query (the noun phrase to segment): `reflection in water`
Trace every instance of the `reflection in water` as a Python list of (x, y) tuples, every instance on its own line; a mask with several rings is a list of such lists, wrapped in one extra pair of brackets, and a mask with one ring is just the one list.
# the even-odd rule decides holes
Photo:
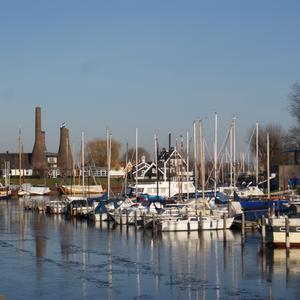
[[(239, 232), (227, 231), (226, 242), (222, 231), (164, 233), (155, 235), (132, 228), (109, 227), (107, 223), (95, 224), (55, 215), (51, 216), (23, 210), (21, 200), (0, 203), (0, 228), (1, 232), (0, 257), (2, 272), (6, 276), (0, 278), (3, 285), (1, 292), (7, 298), (19, 298), (38, 299), (42, 298), (87, 299), (95, 298), (120, 299), (219, 299), (287, 298), (292, 299), (299, 293), (298, 281), (300, 266), (300, 249), (291, 249), (288, 256), (284, 249), (261, 248), (259, 235), (255, 233), (248, 234), (243, 245)], [(10, 288), (14, 280), (18, 281), (19, 290)], [(26, 277), (22, 271), (26, 269)], [(16, 269), (11, 270), (12, 264)]]
[(277, 274), (277, 273), (282, 275), (284, 272), (287, 276), (287, 281), (289, 276), (292, 273), (300, 273), (300, 249), (293, 249), (293, 248), (288, 251), (285, 249), (275, 248), (266, 248), (264, 252), (262, 252), (265, 257), (267, 268), (272, 271), (267, 271), (272, 275)]
[(33, 214), (32, 226), (36, 244), (36, 257), (39, 258), (45, 257), (44, 256), (46, 248), (46, 247), (47, 225), (45, 216), (41, 214), (37, 214)]
[(20, 252), (21, 254), (24, 249), (24, 237), (25, 231), (24, 233), (25, 227), (24, 210), (24, 208), (23, 201), (19, 201), (19, 208), (18, 206), (19, 212), (19, 249), (22, 251)]
[(140, 239), (139, 239), (137, 234), (135, 234), (135, 241), (136, 259), (136, 285), (137, 293), (136, 291), (137, 297), (138, 298), (140, 298), (141, 294), (141, 290), (140, 275)]
[(108, 261), (107, 268), (107, 272), (108, 290), (108, 299), (113, 299), (112, 291), (113, 287), (113, 276), (112, 259), (112, 244), (111, 237), (111, 233), (112, 232), (108, 233), (108, 241), (107, 245), (108, 245), (107, 257)]

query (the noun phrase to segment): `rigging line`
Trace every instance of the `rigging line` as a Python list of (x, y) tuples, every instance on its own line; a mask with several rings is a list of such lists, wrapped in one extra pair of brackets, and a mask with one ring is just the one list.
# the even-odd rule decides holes
[[(249, 152), (250, 154), (250, 150), (251, 142), (255, 133), (256, 129), (256, 128), (255, 126), (252, 132), (251, 136), (249, 140), (249, 144), (248, 142), (247, 147), (245, 153), (245, 158), (248, 154)], [(242, 168), (242, 166), (241, 164), (238, 170), (238, 172), (240, 172)]]
[[(223, 142), (222, 146), (217, 156), (217, 160), (221, 159), (220, 158), (221, 153), (222, 153), (224, 148), (225, 148), (227, 142), (230, 134), (230, 130), (232, 126), (232, 121), (230, 125), (225, 140)], [(213, 160), (211, 154), (210, 154), (208, 146), (205, 139), (204, 138), (204, 143), (207, 149), (207, 153), (209, 154), (209, 157), (211, 161)], [(206, 182), (206, 184), (208, 183), (211, 176), (212, 176), (213, 168), (212, 169), (209, 174), (208, 178)], [(220, 170), (220, 166), (218, 170), (219, 172)]]
[(223, 153), (220, 159), (220, 163), (219, 166), (218, 171), (220, 171), (223, 164), (224, 155), (226, 155), (226, 153)]
[(230, 131), (232, 127), (233, 123), (232, 125), (232, 121), (231, 123), (228, 130), (227, 135), (221, 147), (217, 157), (219, 159), (220, 156), (223, 151), (223, 149), (224, 149), (226, 145), (230, 135)]
[[(88, 146), (87, 148), (91, 159), (92, 161), (92, 166), (96, 168), (95, 160), (94, 160), (92, 155), (91, 148)], [(92, 173), (93, 182), (94, 180), (95, 185), (98, 185), (98, 182), (97, 182), (91, 167), (91, 163), (90, 165), (89, 163), (88, 168), (90, 172), (91, 175)]]
[(208, 145), (205, 138), (203, 138), (205, 147), (207, 151), (205, 152), (208, 153), (210, 161), (213, 161), (211, 153), (210, 153)]
[(252, 139), (256, 130), (256, 127), (254, 127), (252, 134), (249, 140), (249, 142), (246, 149), (245, 153), (245, 157), (247, 155), (250, 149)]

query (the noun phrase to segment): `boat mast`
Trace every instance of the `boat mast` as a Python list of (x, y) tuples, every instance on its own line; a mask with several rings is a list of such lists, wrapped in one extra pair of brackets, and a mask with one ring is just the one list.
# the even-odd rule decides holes
[(233, 185), (233, 122), (231, 122), (230, 131), (230, 187), (234, 186)]
[(22, 171), (21, 173), (22, 165), (22, 151), (21, 134), (21, 127), (19, 124), (19, 135), (18, 139), (19, 153), (19, 184), (20, 188), (22, 184)]
[(233, 120), (233, 186), (236, 187), (236, 118), (234, 115)]
[(157, 136), (158, 135), (154, 134), (155, 148), (155, 156), (156, 172), (156, 195), (158, 200), (159, 192), (159, 182), (158, 175), (159, 177), (158, 173), (159, 175), (158, 166), (158, 143)]
[[(72, 186), (76, 184), (75, 180), (76, 178), (75, 160), (75, 157), (74, 158), (72, 161), (72, 176), (71, 185), (71, 189), (72, 191)], [(72, 151), (74, 155), (75, 156), (75, 147), (73, 142), (72, 144), (72, 149), (73, 147)]]
[(110, 178), (111, 160), (111, 144), (112, 136), (108, 129), (107, 130), (107, 184), (108, 200), (110, 199), (110, 191), (111, 187)]
[(269, 136), (269, 132), (267, 132), (267, 185), (268, 199), (270, 199), (270, 147)]
[(194, 175), (195, 193), (195, 200), (197, 200), (197, 190), (198, 182), (197, 165), (197, 144), (196, 127), (196, 121), (194, 121), (193, 126), (193, 142), (194, 152), (193, 150), (194, 158)]
[(108, 127), (106, 129), (106, 141), (107, 147), (106, 151), (107, 165), (107, 193), (108, 201), (110, 198), (110, 141), (111, 139)]
[(256, 122), (256, 185), (258, 188), (258, 168), (259, 170), (258, 161), (258, 140), (259, 128), (259, 124), (260, 123)]
[(179, 164), (179, 192), (182, 199), (183, 187), (183, 157), (182, 159), (184, 150), (183, 143), (183, 137), (184, 136), (180, 135), (180, 143)]
[(128, 182), (127, 175), (128, 169), (127, 171), (128, 159), (128, 141), (126, 144), (126, 150), (125, 165), (125, 197), (127, 194), (127, 188)]
[(136, 158), (135, 156), (136, 164), (136, 174), (135, 178), (136, 186), (136, 198), (138, 195), (138, 128), (136, 128)]
[(203, 139), (204, 141), (203, 132), (203, 128), (202, 121), (201, 119), (199, 123), (200, 129), (200, 153), (201, 171), (201, 181), (202, 195), (202, 199), (205, 199), (205, 172), (204, 155), (204, 144)]
[(84, 197), (85, 195), (85, 182), (84, 165), (85, 165), (84, 158), (84, 132), (82, 132), (81, 141), (81, 154), (82, 170), (82, 180), (83, 192)]
[(186, 135), (187, 141), (186, 147), (187, 151), (187, 156), (186, 173), (186, 178), (187, 194), (187, 200), (189, 200), (189, 134), (188, 130)]
[(216, 199), (217, 187), (217, 179), (218, 181), (217, 174), (217, 128), (218, 122), (217, 113), (215, 113), (214, 132), (214, 196)]
[(169, 198), (170, 200), (171, 190), (171, 181), (170, 183), (171, 177), (171, 133), (169, 133), (169, 151), (168, 166), (168, 184), (169, 194)]

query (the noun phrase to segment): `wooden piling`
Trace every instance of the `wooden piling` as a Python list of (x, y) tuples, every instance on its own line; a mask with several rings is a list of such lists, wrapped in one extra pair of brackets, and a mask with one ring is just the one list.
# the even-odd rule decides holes
[(243, 239), (245, 236), (245, 215), (243, 211), (241, 218), (242, 217), (241, 221), (242, 221), (241, 231), (242, 237)]
[(262, 240), (262, 244), (265, 245), (266, 241), (266, 220), (264, 216), (262, 216), (261, 221), (261, 230)]
[(146, 216), (144, 211), (143, 213), (142, 218), (143, 222), (142, 220), (143, 224), (143, 228), (145, 231), (146, 227)]
[(201, 210), (199, 215), (198, 222), (198, 231), (200, 232), (202, 229), (202, 212)]
[(122, 213), (120, 208), (119, 211), (119, 223), (121, 228), (123, 224), (122, 223), (123, 219), (122, 221)]
[(118, 223), (116, 222), (117, 218), (117, 211), (115, 209), (114, 214), (114, 224)]
[(226, 242), (226, 238), (227, 224), (227, 220), (226, 213), (224, 213), (223, 218), (223, 234), (224, 242)]
[(228, 201), (228, 217), (232, 216), (231, 215), (231, 205), (232, 201), (230, 198)]
[(135, 228), (136, 230), (138, 226), (137, 221), (137, 210), (136, 212), (135, 210), (134, 215)]
[(226, 222), (227, 224), (227, 220), (226, 213), (224, 213), (223, 216), (223, 228), (224, 232), (226, 232), (227, 226)]
[(152, 227), (153, 233), (156, 233), (157, 230), (156, 225), (157, 225), (156, 222), (156, 215), (154, 214), (152, 214)]
[(285, 219), (285, 229), (286, 227), (285, 233), (286, 249), (288, 250), (290, 247), (290, 234), (289, 236), (290, 230), (289, 223), (289, 219), (287, 216)]
[(128, 230), (129, 220), (129, 213), (127, 209), (126, 212), (126, 226)]
[(188, 220), (187, 225), (187, 229), (189, 233), (190, 231), (190, 221)]

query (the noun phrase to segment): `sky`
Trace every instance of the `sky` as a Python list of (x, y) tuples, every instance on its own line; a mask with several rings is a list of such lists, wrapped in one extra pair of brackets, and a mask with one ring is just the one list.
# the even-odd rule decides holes
[(108, 126), (113, 137), (122, 143), (124, 152), (126, 142), (135, 148), (135, 132), (138, 127), (138, 144), (151, 152), (154, 147), (153, 134), (157, 134), (160, 146), (168, 146), (168, 133), (171, 132), (173, 141), (188, 131), (192, 134), (193, 120), (203, 119), (205, 139), (209, 142), (213, 140), (214, 112), (218, 113), (218, 141), (221, 145), (232, 117), (236, 116), (237, 143), (241, 151), (248, 146), (249, 134), (257, 120), (260, 124), (276, 123), (287, 129), (295, 123), (288, 111), (288, 96), (294, 83), (300, 80), (300, 28), (300, 1), (270, 1), (266, 0), (236, 1), (118, 0), (101, 1), (53, 0), (49, 1), (39, 0), (0, 0), (0, 102), (1, 106), (0, 141), (0, 151), (17, 152), (19, 126), (21, 126), (24, 151), (31, 153), (34, 141), (34, 108), (39, 105), (42, 110), (42, 126), (46, 133), (47, 151), (58, 152), (60, 126), (64, 121), (70, 130), (70, 137), (73, 147), (78, 150), (82, 131), (86, 141), (105, 136)]

